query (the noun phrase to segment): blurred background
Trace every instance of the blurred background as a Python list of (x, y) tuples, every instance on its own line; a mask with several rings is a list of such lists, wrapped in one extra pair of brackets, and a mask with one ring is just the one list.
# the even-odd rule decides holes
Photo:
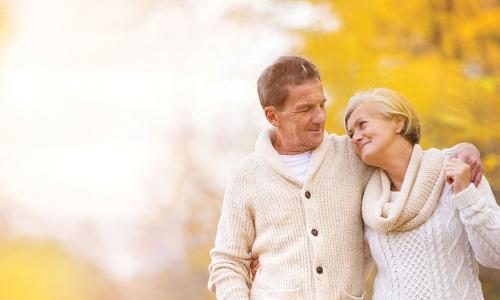
[[(318, 65), (328, 97), (328, 131), (343, 134), (342, 117), (347, 99), (359, 89), (386, 86), (401, 92), (414, 103), (423, 123), (423, 147), (447, 147), (463, 141), (472, 142), (480, 149), (488, 177), (496, 195), (500, 200), (500, 0), (321, 1), (225, 0), (196, 1), (168, 0), (0, 0), (0, 300), (215, 299), (206, 290), (209, 251), (213, 244), (226, 179), (232, 167), (253, 149), (258, 132), (266, 126), (256, 92), (256, 80), (262, 70), (279, 56), (287, 54), (305, 55)], [(500, 299), (500, 271), (482, 268), (481, 277), (486, 299)]]

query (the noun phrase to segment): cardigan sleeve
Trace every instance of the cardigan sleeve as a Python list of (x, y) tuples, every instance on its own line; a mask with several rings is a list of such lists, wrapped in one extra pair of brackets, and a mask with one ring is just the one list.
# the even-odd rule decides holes
[(457, 194), (452, 196), (455, 205), (459, 211), (460, 218), (465, 228), (468, 239), (478, 262), (485, 267), (500, 269), (500, 209), (486, 178), (483, 176), (480, 184), (477, 189), (471, 182), (468, 188)]
[(245, 191), (246, 183), (244, 179), (244, 175), (231, 176), (225, 192), (221, 215), (218, 223), (215, 246), (210, 253), (212, 261), (209, 267), (209, 273), (208, 289), (216, 295), (217, 299), (249, 299), (249, 295), (251, 283), (250, 275), (251, 247), (255, 237), (255, 232), (252, 214), (246, 204)]
[(449, 148), (441, 149), (441, 152), (446, 156), (453, 156), (457, 154), (458, 145), (455, 145)]
[(363, 268), (363, 276), (365, 283), (373, 270), (375, 264), (374, 261), (370, 248), (367, 236), (368, 233), (366, 229), (366, 225), (364, 225), (363, 227), (364, 235), (363, 233), (364, 238), (363, 245), (364, 263)]

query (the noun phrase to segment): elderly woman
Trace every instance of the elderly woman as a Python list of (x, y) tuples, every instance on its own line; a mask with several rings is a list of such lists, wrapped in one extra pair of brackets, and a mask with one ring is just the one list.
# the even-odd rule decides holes
[(376, 167), (365, 191), (362, 208), (362, 213), (365, 224), (365, 236), (378, 269), (374, 287), (374, 299), (483, 299), (478, 273), (477, 262), (487, 267), (500, 269), (500, 211), (487, 180), (483, 177), (477, 189), (470, 181), (469, 167), (459, 159), (444, 156), (442, 152), (434, 149), (423, 151), (418, 143), (420, 138), (420, 124), (413, 108), (403, 96), (389, 89), (379, 88), (355, 94), (349, 101), (345, 116), (345, 125), (357, 153), (366, 164)]

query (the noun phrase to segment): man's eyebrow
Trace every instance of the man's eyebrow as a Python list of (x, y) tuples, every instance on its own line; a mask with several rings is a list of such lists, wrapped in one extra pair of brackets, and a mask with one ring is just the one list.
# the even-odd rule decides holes
[[(303, 102), (305, 103), (301, 103), (297, 106), (297, 110), (300, 110), (314, 105), (315, 104), (311, 103)], [(321, 102), (321, 104), (325, 104), (327, 101), (327, 100), (325, 97)]]
[(298, 109), (296, 110), (300, 110), (311, 106), (313, 105), (310, 103), (304, 102), (306, 103), (303, 103), (299, 104), (296, 108)]

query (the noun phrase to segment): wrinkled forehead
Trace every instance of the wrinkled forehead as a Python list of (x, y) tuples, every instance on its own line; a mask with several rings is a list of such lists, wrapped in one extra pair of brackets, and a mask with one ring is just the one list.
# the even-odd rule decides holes
[(310, 80), (301, 84), (295, 85), (291, 84), (287, 85), (287, 92), (288, 96), (285, 101), (285, 103), (290, 102), (298, 103), (299, 102), (322, 101), (325, 97), (322, 84), (319, 80)]

